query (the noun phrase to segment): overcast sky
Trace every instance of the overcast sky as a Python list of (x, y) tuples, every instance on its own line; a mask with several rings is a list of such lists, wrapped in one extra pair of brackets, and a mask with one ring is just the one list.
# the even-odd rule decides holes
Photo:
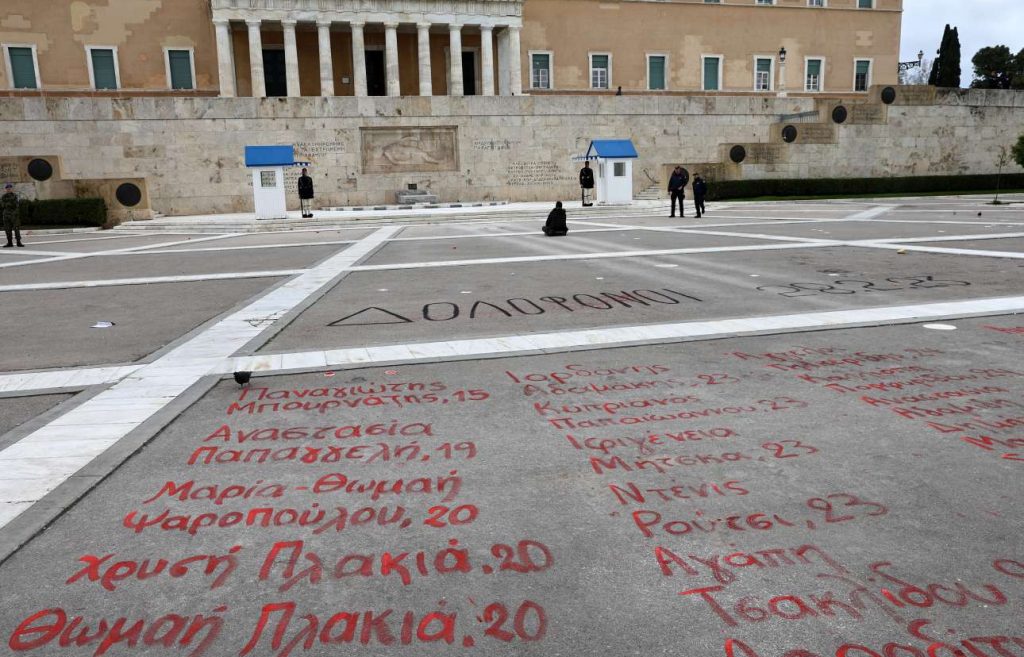
[(901, 61), (915, 61), (919, 51), (924, 51), (926, 59), (933, 59), (941, 41), (944, 25), (948, 23), (959, 28), (959, 34), (962, 47), (962, 86), (969, 86), (973, 76), (972, 58), (980, 48), (993, 45), (1007, 45), (1014, 54), (1024, 48), (1024, 0), (904, 0), (904, 7), (901, 50)]

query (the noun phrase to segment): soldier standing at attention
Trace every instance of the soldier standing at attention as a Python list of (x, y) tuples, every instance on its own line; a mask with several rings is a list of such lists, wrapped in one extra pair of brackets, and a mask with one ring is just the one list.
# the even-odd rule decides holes
[(16, 241), (17, 247), (25, 247), (21, 239), (20, 228), (19, 205), (19, 198), (15, 192), (11, 183), (5, 184), (5, 192), (0, 199), (0, 212), (2, 212), (2, 218), (7, 241), (3, 248), (9, 248), (13, 246), (12, 239), (12, 234)]
[(307, 168), (301, 169), (301, 175), (298, 180), (298, 189), (302, 218), (314, 218), (310, 207), (314, 194), (313, 179), (308, 175)]
[(585, 161), (584, 168), (580, 170), (579, 178), (582, 195), (582, 206), (588, 207), (593, 205), (592, 198), (592, 191), (594, 187), (594, 176), (589, 161)]

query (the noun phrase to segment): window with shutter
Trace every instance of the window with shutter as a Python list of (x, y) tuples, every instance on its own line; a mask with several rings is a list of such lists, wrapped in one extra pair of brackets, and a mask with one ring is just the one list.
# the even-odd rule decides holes
[(650, 90), (662, 90), (666, 89), (666, 58), (663, 56), (648, 56), (648, 78)]
[(90, 55), (92, 64), (94, 84), (94, 88), (99, 90), (108, 89), (117, 89), (117, 77), (113, 49), (90, 49)]
[(192, 76), (191, 52), (187, 50), (168, 50), (167, 53), (171, 81), (171, 88), (176, 89), (187, 90), (194, 89), (194, 84)]
[(703, 79), (703, 90), (719, 90), (720, 86), (719, 74), (720, 62), (720, 58), (716, 57), (705, 57), (703, 66), (704, 70)]
[(32, 49), (28, 47), (10, 47), (7, 49), (12, 75), (12, 87), (20, 89), (34, 89), (38, 88), (38, 83)]

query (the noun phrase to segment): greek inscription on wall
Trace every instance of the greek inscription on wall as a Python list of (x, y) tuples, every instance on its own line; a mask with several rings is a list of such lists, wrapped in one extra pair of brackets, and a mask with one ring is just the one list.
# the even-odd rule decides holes
[(472, 144), (472, 149), (480, 151), (508, 151), (522, 143), (518, 140), (500, 139), (481, 139), (479, 140), (474, 140)]
[(302, 161), (315, 159), (317, 155), (342, 154), (347, 152), (345, 143), (340, 141), (324, 141), (322, 142), (299, 142), (294, 144), (295, 158)]
[(886, 114), (884, 106), (871, 104), (872, 105), (857, 105), (852, 107), (852, 114), (850, 122), (854, 124), (878, 124), (886, 122)]
[(555, 184), (574, 181), (572, 174), (553, 162), (510, 162), (507, 171), (509, 186), (518, 187)]
[(15, 181), (20, 179), (20, 173), (18, 165), (16, 161), (6, 161), (0, 160), (0, 181)]
[(458, 171), (457, 127), (452, 126), (438, 127), (410, 128), (364, 128), (360, 130), (362, 149), (362, 168), (364, 173), (389, 173)]

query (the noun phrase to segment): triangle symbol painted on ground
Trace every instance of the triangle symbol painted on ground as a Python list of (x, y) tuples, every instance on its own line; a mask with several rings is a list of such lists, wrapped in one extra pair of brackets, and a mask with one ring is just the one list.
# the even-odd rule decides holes
[[(342, 325), (353, 326), (383, 325), (392, 324), (412, 323), (412, 320), (388, 310), (377, 307), (369, 307), (364, 309), (343, 318), (337, 320), (327, 325), (329, 327), (334, 327)], [(351, 322), (348, 321), (371, 311), (376, 311), (374, 315), (371, 315), (367, 318), (360, 318), (365, 321)]]

